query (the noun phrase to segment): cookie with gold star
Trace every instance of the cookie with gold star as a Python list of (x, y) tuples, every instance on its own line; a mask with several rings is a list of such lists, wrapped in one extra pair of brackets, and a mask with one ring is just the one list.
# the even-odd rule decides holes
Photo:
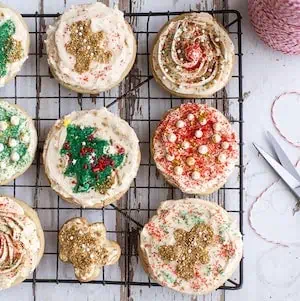
[(162, 202), (155, 215), (151, 219), (144, 227), (140, 235), (140, 246), (139, 251), (140, 259), (145, 271), (150, 277), (161, 285), (183, 293), (199, 295), (208, 293), (218, 288), (226, 282), (232, 275), (237, 268), (242, 257), (242, 237), (234, 220), (223, 208), (212, 202), (196, 199), (184, 199), (180, 200), (171, 200)]
[(8, 183), (22, 174), (28, 169), (34, 160), (37, 144), (37, 133), (33, 121), (24, 110), (20, 107), (3, 100), (0, 100), (0, 186)]
[(237, 135), (228, 120), (221, 112), (214, 108), (206, 105), (195, 103), (185, 103), (178, 107), (172, 109), (167, 112), (153, 134), (151, 150), (157, 168), (168, 182), (185, 193), (207, 195), (217, 190), (225, 184), (228, 178), (233, 171), (238, 158), (238, 148)]
[(70, 89), (79, 93), (97, 94), (103, 91), (106, 91), (118, 85), (130, 71), (134, 63), (136, 55), (136, 42), (131, 27), (125, 20), (122, 12), (116, 8), (110, 8), (99, 2), (73, 6), (62, 15), (47, 31), (46, 47), (48, 56), (48, 62), (53, 75), (61, 84)]
[(132, 181), (136, 177), (140, 162), (140, 153), (139, 142), (135, 132), (126, 121), (111, 113), (105, 108), (97, 110), (79, 111), (65, 116), (54, 124), (49, 133), (44, 146), (43, 158), (45, 167), (45, 171), (53, 189), (64, 199), (69, 202), (85, 207), (103, 207), (121, 198), (128, 190)]
[(0, 3), (0, 87), (4, 86), (7, 83), (14, 78), (21, 68), (28, 57), (30, 41), (30, 39), (27, 25), (22, 17), (19, 13), (12, 9)]

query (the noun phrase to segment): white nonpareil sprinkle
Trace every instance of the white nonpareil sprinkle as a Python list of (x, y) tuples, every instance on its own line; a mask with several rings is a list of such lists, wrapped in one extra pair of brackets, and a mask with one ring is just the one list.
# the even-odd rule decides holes
[(211, 67), (209, 70), (208, 68), (208, 72), (212, 72), (212, 71)]
[(171, 162), (172, 161), (175, 159), (174, 155), (168, 154), (167, 153), (166, 158), (167, 160)]
[(212, 138), (212, 139), (214, 143), (219, 143), (221, 140), (221, 136), (218, 134), (214, 134)]
[(8, 126), (6, 121), (0, 121), (0, 131), (5, 131), (6, 130)]
[(178, 53), (180, 54), (181, 53), (181, 49), (178, 49), (177, 52)]
[(175, 174), (177, 175), (181, 175), (183, 172), (183, 168), (180, 166), (176, 166), (174, 169)]
[(194, 171), (192, 174), (192, 179), (195, 180), (199, 180), (200, 178), (200, 173), (198, 171)]
[(72, 162), (73, 165), (75, 165), (77, 161), (76, 159), (73, 159)]
[(195, 133), (195, 137), (197, 138), (201, 138), (203, 134), (204, 133), (200, 130), (196, 130)]
[(178, 120), (176, 123), (176, 127), (179, 128), (183, 128), (185, 126), (185, 122), (181, 120)]
[(17, 152), (13, 151), (15, 152), (12, 152), (10, 157), (12, 161), (16, 162), (19, 161), (20, 157), (20, 156)]
[(174, 155), (170, 154), (166, 154), (166, 159), (169, 161), (173, 161), (175, 159)]
[(194, 118), (195, 118), (193, 114), (189, 113), (191, 114), (188, 114), (187, 119), (190, 121), (194, 120)]
[(221, 40), (218, 38), (219, 37), (215, 38), (215, 42), (219, 42)]
[(223, 128), (222, 127), (221, 123), (217, 122), (213, 124), (213, 129), (218, 132), (219, 131)]
[(177, 65), (176, 68), (177, 70), (181, 69), (181, 67)]
[(16, 139), (12, 138), (10, 138), (8, 142), (9, 147), (16, 147), (18, 145), (18, 141)]
[(186, 161), (186, 164), (189, 166), (193, 166), (195, 163), (195, 159), (192, 157), (188, 157)]
[(84, 147), (86, 144), (86, 142), (83, 141), (82, 144)]
[(173, 133), (169, 133), (167, 137), (168, 141), (171, 142), (175, 142), (177, 138), (175, 134)]
[(224, 163), (226, 160), (226, 155), (224, 153), (220, 153), (222, 154), (219, 154), (218, 158), (219, 162)]
[(12, 116), (10, 119), (11, 124), (14, 125), (18, 125), (20, 121), (19, 117), (17, 116)]
[(200, 122), (201, 125), (203, 126), (207, 124), (207, 119), (203, 118)]
[(80, 129), (83, 130), (84, 128), (84, 126), (82, 125), (80, 125)]
[(167, 74), (169, 70), (166, 68), (165, 71)]
[(208, 147), (206, 145), (202, 145), (198, 147), (198, 151), (200, 154), (204, 154), (203, 155), (208, 153)]
[(4, 149), (4, 146), (1, 142), (0, 144), (0, 151), (1, 153)]
[(225, 148), (225, 150), (229, 148), (229, 143), (226, 141), (222, 142), (222, 145), (221, 145), (224, 150)]
[(79, 32), (79, 36), (82, 36), (82, 32)]
[(181, 145), (182, 148), (184, 149), (188, 149), (190, 147), (190, 143), (188, 141), (184, 141)]
[(166, 78), (166, 76), (161, 77), (165, 80)]

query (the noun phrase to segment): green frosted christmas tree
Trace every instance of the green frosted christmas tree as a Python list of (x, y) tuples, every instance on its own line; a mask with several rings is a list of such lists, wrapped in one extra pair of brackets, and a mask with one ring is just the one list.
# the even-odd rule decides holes
[(74, 186), (73, 191), (77, 193), (90, 191), (90, 189), (94, 189), (104, 194), (112, 185), (114, 182), (113, 171), (123, 163), (125, 158), (124, 149), (121, 147), (117, 147), (118, 153), (116, 154), (107, 154), (107, 150), (110, 145), (109, 141), (97, 138), (93, 134), (96, 128), (90, 127), (80, 127), (76, 125), (67, 125), (67, 136), (60, 154), (68, 156), (68, 165), (64, 173), (65, 176), (71, 177), (75, 177)]

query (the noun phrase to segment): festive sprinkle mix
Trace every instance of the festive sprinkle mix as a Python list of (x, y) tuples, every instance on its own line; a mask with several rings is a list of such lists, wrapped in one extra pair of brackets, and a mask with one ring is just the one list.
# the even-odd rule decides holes
[(66, 45), (66, 49), (68, 53), (72, 54), (76, 59), (75, 68), (74, 66), (75, 71), (81, 74), (85, 72), (89, 71), (90, 64), (94, 61), (101, 63), (108, 63), (112, 57), (112, 53), (109, 51), (105, 51), (103, 44), (106, 37), (104, 32), (98, 32), (94, 33), (91, 28), (91, 21), (90, 20), (86, 21), (80, 21), (73, 23), (70, 27), (70, 32), (71, 41)]
[(125, 156), (123, 151), (113, 155), (107, 154), (107, 150), (110, 145), (108, 141), (94, 137), (95, 128), (91, 127), (85, 127), (69, 124), (67, 127), (67, 136), (65, 141), (61, 150), (61, 156), (68, 156), (68, 165), (64, 172), (65, 176), (76, 178), (76, 184), (72, 190), (77, 193), (90, 191), (90, 189), (94, 189), (101, 193), (105, 193), (115, 182), (115, 178), (113, 175), (114, 170), (119, 167), (124, 162)]
[(213, 230), (209, 225), (201, 223), (196, 225), (188, 232), (181, 229), (177, 229), (174, 233), (174, 235), (176, 242), (174, 245), (164, 245), (159, 248), (159, 254), (161, 258), (167, 261), (177, 261), (176, 270), (179, 277), (188, 280), (194, 278), (194, 269), (196, 264), (207, 264), (209, 261), (209, 256), (208, 252), (206, 248), (212, 244), (214, 235)]
[(23, 57), (23, 50), (21, 42), (16, 40), (12, 37), (14, 34), (16, 30), (15, 24), (10, 20), (9, 20), (5, 22), (0, 26), (0, 77), (6, 76), (7, 72), (7, 64), (15, 62), (19, 60)]

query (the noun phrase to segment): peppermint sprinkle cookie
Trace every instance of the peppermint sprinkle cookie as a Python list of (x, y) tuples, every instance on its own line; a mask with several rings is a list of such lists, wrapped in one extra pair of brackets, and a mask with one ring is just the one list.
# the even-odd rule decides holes
[(185, 199), (181, 200), (171, 200), (162, 202), (155, 216), (145, 225), (140, 235), (140, 258), (146, 273), (161, 285), (183, 293), (200, 295), (209, 293), (224, 284), (227, 279), (229, 279), (238, 266), (242, 256), (242, 238), (236, 224), (228, 213), (222, 208), (216, 204), (211, 202), (198, 199)]
[(57, 121), (50, 131), (45, 143), (43, 156), (46, 173), (53, 189), (65, 200), (85, 207), (103, 207), (119, 199), (126, 193), (129, 188), (131, 183), (136, 176), (140, 162), (140, 152), (138, 139), (134, 131), (127, 122), (109, 112), (105, 107), (99, 110), (95, 110), (74, 112)]
[(93, 4), (88, 4), (73, 6), (60, 17), (53, 26), (50, 26), (47, 31), (46, 47), (48, 55), (48, 62), (54, 76), (61, 84), (70, 89), (80, 93), (98, 94), (100, 92), (108, 90), (118, 85), (130, 71), (135, 60), (136, 52), (136, 42), (131, 27), (125, 20), (122, 12), (115, 8), (110, 8), (98, 2)]
[(0, 73), (0, 87), (4, 86), (7, 82), (14, 78), (21, 68), (23, 64), (28, 57), (29, 48), (30, 40), (29, 35), (28, 28), (26, 24), (20, 14), (13, 10), (1, 4), (0, 5)]
[(33, 271), (38, 264), (44, 252), (44, 246), (45, 244), (43, 231), (38, 217), (35, 211), (25, 203), (11, 197), (5, 196), (0, 196), (0, 281), (0, 289), (5, 289), (20, 283), (26, 279)]
[(162, 28), (157, 37), (152, 53), (152, 69), (154, 77), (161, 86), (171, 93), (186, 98), (197, 98), (210, 96), (224, 87), (230, 79), (234, 62), (234, 46), (228, 34), (222, 26), (208, 13), (186, 13), (172, 19)]
[(169, 110), (156, 129), (152, 141), (152, 154), (157, 167), (162, 174), (170, 184), (177, 187), (185, 193), (194, 194), (209, 194), (217, 190), (224, 185), (227, 179), (232, 172), (238, 159), (238, 145), (236, 135), (226, 117), (219, 111), (214, 108), (205, 105), (194, 103), (186, 103), (177, 108)]
[(119, 259), (121, 254), (121, 250), (119, 245), (115, 241), (111, 241), (106, 238), (106, 229), (103, 223), (96, 222), (98, 223), (89, 224), (85, 218), (73, 218), (65, 223), (62, 227), (59, 233), (59, 257), (62, 261), (71, 263), (74, 267), (75, 275), (78, 280), (82, 282), (88, 282), (97, 278), (100, 272), (100, 270), (103, 266), (115, 264)]
[(3, 185), (11, 181), (21, 175), (29, 168), (33, 161), (37, 145), (37, 133), (32, 119), (19, 107), (2, 100), (0, 100), (0, 185)]

